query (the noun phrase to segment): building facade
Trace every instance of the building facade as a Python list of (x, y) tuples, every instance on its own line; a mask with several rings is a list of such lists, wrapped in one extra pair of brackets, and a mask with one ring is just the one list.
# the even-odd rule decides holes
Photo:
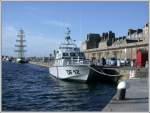
[[(101, 36), (97, 37), (97, 41), (96, 39), (95, 42), (98, 44), (94, 45), (96, 43), (92, 43), (95, 41), (93, 41), (87, 40), (86, 41), (82, 43), (82, 48), (85, 53), (87, 59), (94, 59), (98, 60), (102, 58), (108, 59), (114, 57), (118, 59), (122, 59), (126, 60), (127, 59), (136, 60), (137, 52), (138, 49), (141, 48), (148, 52), (148, 46), (149, 34), (148, 33), (149, 27), (147, 23), (142, 29), (132, 30), (134, 29), (129, 29), (128, 32), (127, 36), (119, 37), (120, 38), (115, 38), (115, 34), (114, 33), (110, 31), (107, 33), (103, 33)], [(91, 39), (92, 40), (92, 37)], [(94, 37), (93, 39), (94, 40)]]

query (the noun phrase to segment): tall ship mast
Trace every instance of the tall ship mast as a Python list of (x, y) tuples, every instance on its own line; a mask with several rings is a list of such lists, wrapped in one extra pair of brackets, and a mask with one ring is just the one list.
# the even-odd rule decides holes
[(18, 44), (14, 46), (17, 47), (17, 50), (14, 51), (17, 52), (17, 62), (21, 63), (25, 63), (25, 56), (24, 55), (26, 54), (23, 54), (27, 51), (24, 49), (26, 46), (25, 44), (24, 46), (24, 42), (27, 40), (24, 40), (25, 34), (24, 35), (24, 30), (23, 29), (19, 30), (19, 32), (17, 36), (18, 37), (20, 38), (15, 41), (19, 43)]

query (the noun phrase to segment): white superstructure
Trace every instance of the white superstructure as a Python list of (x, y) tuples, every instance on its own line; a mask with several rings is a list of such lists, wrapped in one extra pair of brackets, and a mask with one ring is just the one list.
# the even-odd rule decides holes
[(75, 80), (83, 81), (87, 81), (89, 74), (90, 68), (89, 70), (90, 63), (89, 61), (85, 59), (85, 57), (84, 53), (80, 51), (80, 50), (74, 42), (70, 37), (70, 31), (68, 27), (67, 29), (67, 36), (65, 38), (65, 42), (61, 44), (60, 43), (59, 49), (54, 51), (54, 57), (55, 55), (54, 63), (49, 69), (50, 74), (55, 77), (60, 79)]

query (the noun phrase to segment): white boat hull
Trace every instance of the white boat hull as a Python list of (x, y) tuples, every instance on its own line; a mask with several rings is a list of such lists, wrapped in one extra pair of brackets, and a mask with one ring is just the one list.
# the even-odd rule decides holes
[(73, 66), (54, 66), (49, 68), (49, 71), (51, 75), (59, 79), (70, 80), (85, 81), (85, 83), (88, 79), (89, 74), (90, 70), (88, 66), (89, 65), (77, 65)]

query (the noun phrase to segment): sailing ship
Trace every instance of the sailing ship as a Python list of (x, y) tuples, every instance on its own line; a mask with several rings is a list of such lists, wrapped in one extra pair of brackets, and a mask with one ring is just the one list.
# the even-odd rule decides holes
[(20, 38), (15, 41), (20, 43), (19, 44), (14, 46), (18, 48), (18, 49), (14, 51), (18, 53), (18, 57), (16, 58), (16, 62), (19, 63), (28, 63), (28, 60), (25, 59), (24, 54), (26, 51), (25, 49), (24, 51), (24, 47), (26, 47), (26, 45), (24, 45), (24, 42), (27, 40), (24, 40), (25, 34), (24, 36), (24, 31), (22, 28), (19, 32), (19, 34), (17, 36)]

